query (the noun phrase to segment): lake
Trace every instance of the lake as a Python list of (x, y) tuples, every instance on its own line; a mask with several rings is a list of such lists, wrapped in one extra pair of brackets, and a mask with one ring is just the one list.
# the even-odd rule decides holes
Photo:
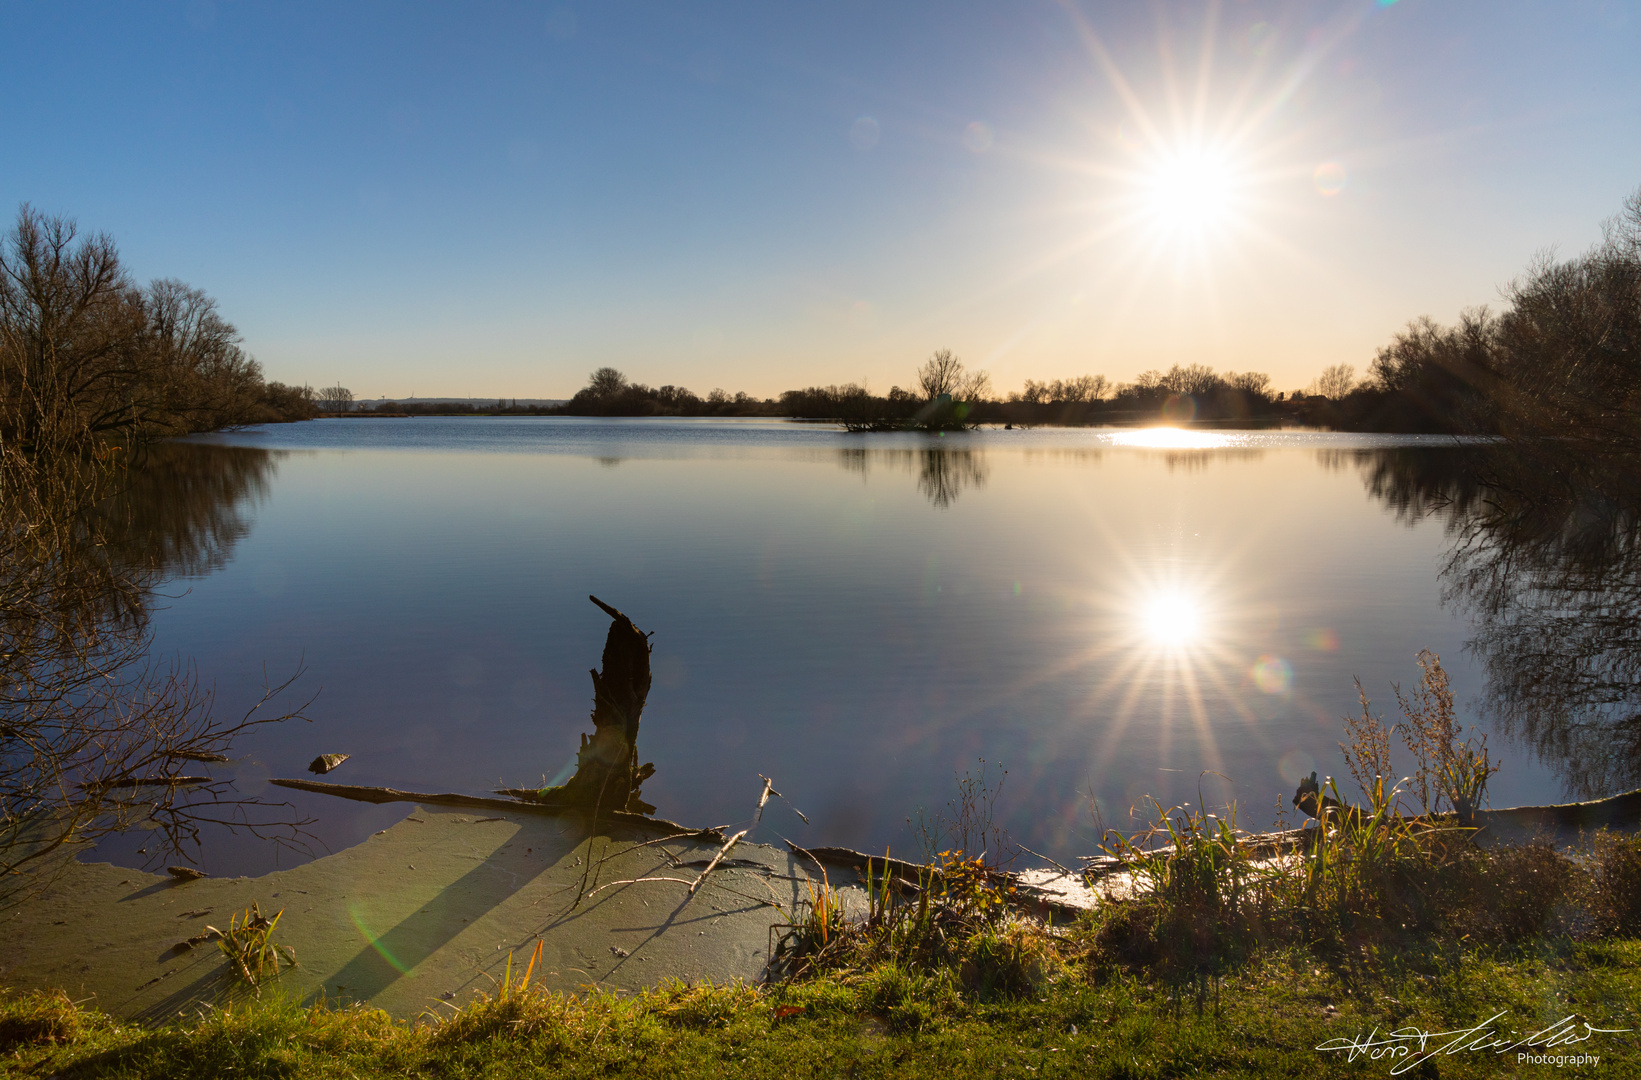
[[(918, 855), (917, 811), (940, 812), (966, 771), (1002, 780), (995, 818), (1016, 841), (1061, 861), (1094, 851), (1102, 825), (1124, 827), (1146, 801), (1236, 803), (1240, 825), (1265, 828), (1311, 769), (1343, 776), (1341, 716), (1357, 710), (1356, 677), (1390, 720), (1398, 716), (1391, 683), (1415, 684), (1419, 649), (1440, 653), (1468, 724), (1499, 670), (1467, 644), (1479, 625), (1447, 570), (1456, 539), (1451, 500), (1430, 501), (1422, 481), (1462, 451), (1452, 439), (1289, 432), (1132, 429), (985, 430), (961, 435), (852, 435), (827, 425), (772, 421), (420, 418), (318, 421), (198, 438), (168, 448), (150, 500), (175, 522), (160, 540), (172, 577), (153, 616), (157, 652), (192, 659), (227, 716), (252, 705), (263, 683), (305, 668), (292, 693), (315, 697), (307, 716), (245, 739), (231, 770), (242, 793), (290, 800), (311, 819), (314, 851), (340, 850), (410, 812), (270, 789), (268, 776), (299, 776), (318, 753), (353, 755), (328, 781), (474, 793), (561, 780), (573, 764), (608, 620), (586, 597), (593, 593), (652, 634), (654, 681), (638, 742), (658, 770), (643, 790), (660, 815), (698, 826), (747, 821), (765, 774), (808, 821), (773, 803), (756, 838)], [(1493, 806), (1557, 800), (1577, 783), (1531, 733), (1492, 730)], [(301, 860), (292, 850), (206, 833), (200, 863), (213, 874), (256, 873)], [(139, 833), (103, 843), (100, 857), (142, 864)]]

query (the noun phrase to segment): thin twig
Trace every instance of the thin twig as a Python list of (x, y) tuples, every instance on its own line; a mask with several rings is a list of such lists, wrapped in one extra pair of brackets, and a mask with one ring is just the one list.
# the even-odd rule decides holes
[[(720, 831), (713, 829), (703, 829), (692, 833), (670, 835), (636, 843), (628, 847), (604, 856), (600, 859), (600, 863), (628, 854), (642, 847), (670, 842), (676, 840), (687, 840), (694, 839), (722, 841), (725, 837)], [(670, 858), (674, 858), (670, 852), (665, 852)]]
[(602, 801), (610, 779), (610, 775), (607, 771), (594, 804), (593, 814), (589, 826), (587, 861), (578, 889), (578, 893), (571, 909), (578, 907), (583, 898), (588, 895), (586, 891), (593, 868), (593, 847), (597, 832), (598, 813), (602, 807)]
[(675, 882), (691, 886), (690, 892), (693, 893), (693, 886), (698, 882), (693, 882), (687, 879), (659, 876), (648, 876), (634, 879), (627, 879), (609, 882), (597, 887), (586, 894), (586, 898), (589, 899), (598, 892), (608, 888), (620, 885), (627, 885), (646, 882)]
[(753, 822), (754, 827), (761, 820), (761, 816), (773, 790), (772, 779), (759, 774), (764, 783), (763, 790), (758, 801)]
[(1075, 877), (1080, 876), (1056, 861), (1021, 844), (1016, 844), (1022, 851), (1035, 856), (1048, 862), (1053, 866), (1069, 876)]
[(690, 887), (689, 892), (692, 896), (699, 886), (719, 863), (734, 845), (751, 830), (742, 830), (728, 839), (715, 855), (709, 864)]

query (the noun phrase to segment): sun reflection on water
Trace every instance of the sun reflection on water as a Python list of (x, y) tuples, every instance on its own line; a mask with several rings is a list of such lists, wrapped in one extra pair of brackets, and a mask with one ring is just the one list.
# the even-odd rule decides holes
[(1193, 598), (1178, 591), (1165, 591), (1150, 596), (1140, 608), (1140, 621), (1149, 639), (1159, 646), (1175, 650), (1190, 647), (1200, 635), (1202, 624), (1200, 606)]
[(1223, 433), (1167, 427), (1150, 427), (1116, 433), (1111, 436), (1111, 444), (1116, 446), (1164, 449), (1218, 449), (1230, 446), (1235, 440), (1233, 436)]

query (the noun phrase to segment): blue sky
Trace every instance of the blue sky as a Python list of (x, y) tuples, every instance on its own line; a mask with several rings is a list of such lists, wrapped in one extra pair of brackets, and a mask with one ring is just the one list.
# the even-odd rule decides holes
[(602, 363), (649, 382), (774, 394), (791, 386), (857, 380), (886, 391), (935, 348), (950, 347), (1008, 391), (1023, 381), (1097, 372), (1119, 381), (1176, 362), (1270, 372), (1280, 389), (1303, 386), (1327, 363), (1365, 365), (1407, 319), (1491, 301), (1538, 250), (1580, 251), (1641, 179), (1641, 9), (1632, 3), (1230, 2), (1216, 4), (1058, 3), (822, 4), (4, 4), (0, 14), (8, 61), (0, 70), (0, 207), (27, 202), (113, 234), (137, 277), (175, 276), (211, 291), (273, 379), (349, 386), (359, 395), (568, 396)]

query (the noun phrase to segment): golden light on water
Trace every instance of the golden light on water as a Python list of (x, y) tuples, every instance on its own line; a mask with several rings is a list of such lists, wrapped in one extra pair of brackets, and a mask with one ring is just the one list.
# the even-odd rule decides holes
[(1168, 427), (1152, 427), (1119, 432), (1112, 435), (1109, 441), (1116, 446), (1158, 449), (1216, 449), (1233, 445), (1233, 437), (1227, 434)]
[(1177, 591), (1169, 591), (1152, 595), (1143, 602), (1139, 612), (1139, 622), (1148, 638), (1156, 644), (1171, 649), (1184, 649), (1196, 641), (1202, 629), (1202, 618), (1199, 605), (1194, 598)]

